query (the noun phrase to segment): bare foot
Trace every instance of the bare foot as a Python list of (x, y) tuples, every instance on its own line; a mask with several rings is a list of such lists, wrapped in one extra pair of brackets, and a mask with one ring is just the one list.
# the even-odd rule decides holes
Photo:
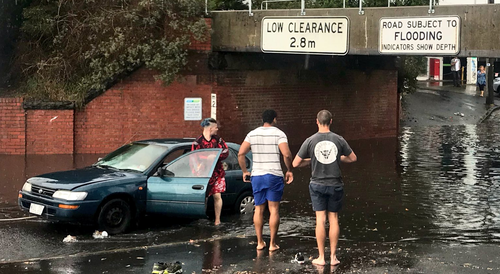
[(214, 225), (215, 223), (215, 227), (216, 226), (220, 225), (222, 223), (219, 221), (215, 221)]
[(331, 263), (329, 263), (333, 266), (339, 265), (340, 263), (340, 262), (337, 258), (336, 256), (335, 256), (331, 258)]
[(256, 249), (259, 250), (264, 250), (262, 249), (266, 248), (266, 244), (267, 243), (263, 242), (258, 244)]
[(280, 249), (280, 247), (279, 246), (275, 244), (276, 245), (271, 245), (269, 248), (269, 250), (270, 252), (275, 251)]
[(324, 259), (317, 258), (313, 260), (312, 263), (313, 264), (315, 265), (324, 266), (326, 263)]

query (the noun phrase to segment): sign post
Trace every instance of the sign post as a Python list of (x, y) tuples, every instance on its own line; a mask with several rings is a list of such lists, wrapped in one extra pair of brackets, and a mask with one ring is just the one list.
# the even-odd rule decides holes
[(263, 17), (261, 27), (261, 50), (265, 53), (283, 53), (306, 54), (331, 55), (347, 55), (349, 48), (349, 19), (346, 17), (302, 17)]
[(382, 54), (395, 54), (399, 55), (403, 54), (416, 55), (457, 55), (460, 51), (460, 38), (461, 20), (459, 16), (452, 16), (436, 17), (415, 17), (393, 18), (381, 18), (379, 29), (379, 52)]

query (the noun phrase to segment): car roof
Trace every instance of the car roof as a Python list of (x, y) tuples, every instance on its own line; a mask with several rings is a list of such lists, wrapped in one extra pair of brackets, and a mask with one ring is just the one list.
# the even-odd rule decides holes
[(184, 145), (191, 144), (197, 139), (193, 138), (167, 138), (165, 139), (151, 139), (134, 141), (133, 143), (139, 144), (160, 145), (166, 145), (170, 146), (175, 145)]
[[(133, 143), (150, 144), (160, 145), (167, 146), (175, 146), (190, 145), (197, 139), (195, 138), (166, 138), (164, 139), (151, 139), (134, 141)], [(225, 143), (231, 148), (237, 150), (239, 150), (239, 144), (228, 142)]]

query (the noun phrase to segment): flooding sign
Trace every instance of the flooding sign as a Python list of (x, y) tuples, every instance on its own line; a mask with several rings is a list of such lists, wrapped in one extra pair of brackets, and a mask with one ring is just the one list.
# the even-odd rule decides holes
[(383, 54), (405, 54), (426, 55), (430, 54), (435, 55), (454, 55), (460, 53), (460, 35), (461, 21), (459, 16), (447, 16), (443, 17), (416, 17), (394, 18), (381, 18), (379, 30), (379, 52)]
[(349, 48), (349, 19), (346, 17), (302, 17), (263, 17), (261, 27), (261, 50), (265, 53), (284, 53), (307, 54), (334, 55), (346, 55)]

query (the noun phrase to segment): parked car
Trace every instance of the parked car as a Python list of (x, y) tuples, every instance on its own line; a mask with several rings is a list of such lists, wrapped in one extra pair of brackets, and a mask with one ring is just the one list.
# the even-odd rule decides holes
[[(44, 174), (28, 179), (19, 193), (18, 204), (23, 211), (51, 220), (91, 223), (97, 224), (99, 228), (113, 235), (127, 231), (138, 218), (151, 214), (163, 214), (191, 218), (206, 218), (206, 192), (208, 183), (222, 149), (207, 149), (191, 151), (191, 145), (194, 139), (154, 139), (134, 142), (123, 146), (112, 152), (91, 166), (81, 169)], [(238, 144), (228, 143), (229, 155), (223, 162), (223, 166), (226, 170), (226, 192), (222, 194), (224, 206), (229, 207), (242, 214), (248, 214), (253, 212), (254, 203), (251, 185), (242, 181), (242, 172), (237, 161)], [(252, 167), (251, 153), (246, 159), (247, 169)]]
[(494, 78), (493, 83), (493, 88), (494, 92), (499, 93), (500, 91), (500, 77), (496, 77), (498, 78)]

